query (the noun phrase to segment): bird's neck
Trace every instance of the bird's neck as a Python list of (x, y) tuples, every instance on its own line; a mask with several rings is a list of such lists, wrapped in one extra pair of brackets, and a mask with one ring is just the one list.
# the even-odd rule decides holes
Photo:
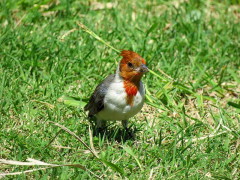
[(140, 81), (136, 82), (133, 82), (128, 80), (124, 80), (124, 84), (125, 92), (128, 94), (126, 95), (132, 96), (136, 96), (137, 93), (139, 88)]

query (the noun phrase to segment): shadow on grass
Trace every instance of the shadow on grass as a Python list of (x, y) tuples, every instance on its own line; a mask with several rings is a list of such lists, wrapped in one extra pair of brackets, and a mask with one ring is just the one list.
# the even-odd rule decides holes
[[(90, 120), (93, 131), (93, 136), (96, 136), (100, 138), (106, 138), (111, 141), (124, 142), (128, 140), (135, 140), (136, 134), (140, 130), (136, 128), (133, 124), (126, 129), (121, 126), (115, 125), (110, 125), (104, 128), (98, 129), (96, 126), (95, 120)], [(114, 122), (113, 124), (115, 124)]]

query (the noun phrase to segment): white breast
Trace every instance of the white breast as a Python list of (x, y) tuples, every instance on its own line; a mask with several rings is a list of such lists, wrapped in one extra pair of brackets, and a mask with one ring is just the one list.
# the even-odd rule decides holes
[(104, 109), (101, 111), (96, 115), (98, 119), (102, 120), (113, 121), (120, 120), (118, 121), (125, 120), (126, 120), (138, 113), (141, 109), (143, 105), (144, 101), (144, 96), (145, 96), (143, 83), (141, 81), (140, 84), (139, 90), (134, 98), (133, 104), (132, 106), (128, 104), (127, 105), (126, 98), (127, 94), (126, 93), (123, 85), (123, 81), (120, 77), (116, 76), (113, 83), (110, 86), (104, 99)]

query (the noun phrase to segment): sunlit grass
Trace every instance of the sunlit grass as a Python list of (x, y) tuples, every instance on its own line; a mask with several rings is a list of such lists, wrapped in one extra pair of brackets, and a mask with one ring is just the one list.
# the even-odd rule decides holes
[[(239, 179), (239, 152), (240, 106), (239, 97), (240, 87), (239, 72), (240, 62), (239, 39), (240, 30), (239, 21), (239, 1), (229, 1), (120, 1), (115, 3), (84, 1), (30, 1), (26, 0), (18, 1), (1, 1), (0, 22), (0, 128), (0, 159), (12, 160), (25, 162), (29, 158), (36, 159), (46, 163), (62, 165), (77, 164), (85, 168), (57, 167), (16, 176), (5, 176), (11, 178), (16, 177), (38, 179), (93, 179), (97, 178), (122, 179)], [(110, 123), (105, 136), (91, 136), (91, 124), (82, 108), (98, 83), (115, 70), (120, 57), (118, 52), (122, 49), (129, 49), (137, 52), (145, 58), (151, 71), (143, 79), (146, 86), (147, 96), (145, 105), (141, 113), (130, 119), (130, 126), (135, 134), (134, 138), (128, 138), (119, 123)], [(33, 167), (27, 166), (1, 165), (0, 173), (27, 171)], [(97, 158), (81, 143), (70, 134), (53, 125), (50, 121), (60, 124), (72, 132), (98, 154)], [(83, 23), (93, 34), (86, 33), (78, 24)]]

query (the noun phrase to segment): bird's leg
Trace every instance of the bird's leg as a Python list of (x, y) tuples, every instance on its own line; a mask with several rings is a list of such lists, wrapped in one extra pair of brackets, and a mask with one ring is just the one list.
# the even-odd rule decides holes
[(97, 120), (97, 128), (100, 129), (104, 129), (106, 126), (106, 121), (98, 119)]
[(128, 128), (128, 120), (124, 120), (123, 119), (122, 124), (126, 132), (128, 137), (133, 138), (135, 137), (135, 135), (133, 131), (132, 132), (130, 128)]
[(122, 124), (125, 129), (128, 130), (128, 120), (122, 120)]

